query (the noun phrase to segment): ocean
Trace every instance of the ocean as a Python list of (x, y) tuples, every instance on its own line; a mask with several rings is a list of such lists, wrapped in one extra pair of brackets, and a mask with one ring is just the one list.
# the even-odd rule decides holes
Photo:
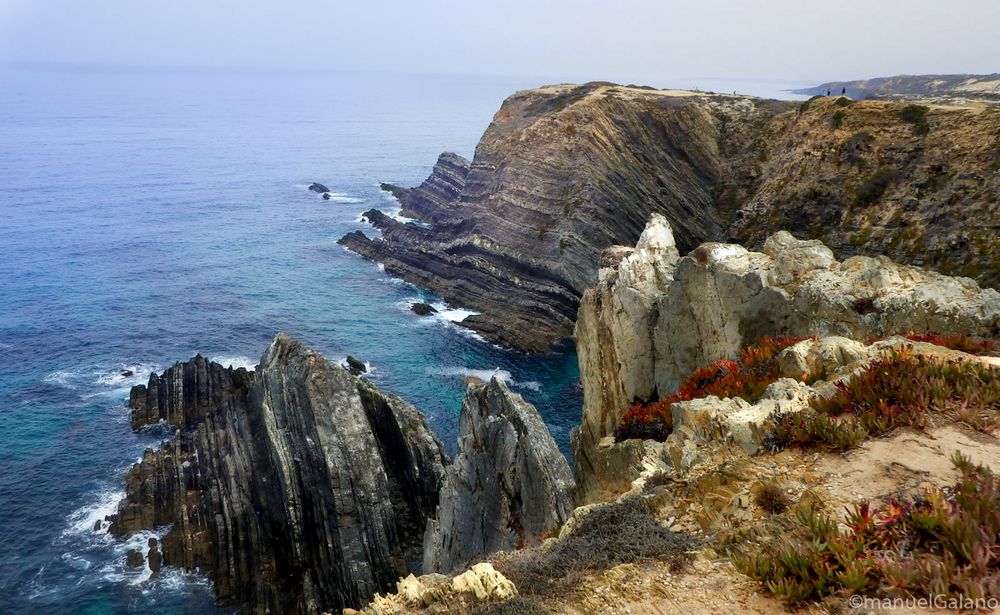
[[(500, 374), (540, 411), (563, 451), (568, 453), (569, 429), (579, 421), (581, 398), (575, 354), (569, 346), (542, 358), (496, 348), (455, 324), (470, 313), (387, 275), (376, 265), (342, 249), (335, 241), (349, 231), (368, 228), (359, 218), (369, 207), (398, 212), (398, 204), (377, 187), (381, 180), (415, 186), (427, 176), (440, 151), (454, 151), (468, 157), (501, 101), (514, 90), (539, 84), (518, 80), (335, 73), (37, 68), (0, 71), (0, 613), (216, 613), (209, 583), (201, 575), (171, 570), (152, 578), (147, 570), (126, 570), (125, 553), (164, 529), (120, 542), (108, 535), (105, 519), (123, 496), (125, 471), (165, 435), (155, 429), (132, 433), (125, 401), (130, 387), (199, 352), (225, 365), (252, 367), (277, 331), (289, 332), (335, 361), (353, 355), (369, 363), (371, 380), (422, 409), (442, 441), (454, 452), (464, 376)], [(417, 317), (408, 306), (417, 300), (434, 303), (441, 311), (434, 317)], [(335, 194), (328, 202), (306, 188), (321, 181)]]

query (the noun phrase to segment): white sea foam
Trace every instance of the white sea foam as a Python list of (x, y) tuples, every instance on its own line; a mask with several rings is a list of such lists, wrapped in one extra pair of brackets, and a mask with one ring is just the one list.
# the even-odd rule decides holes
[(160, 372), (160, 367), (152, 363), (141, 362), (133, 364), (122, 364), (110, 370), (97, 373), (95, 381), (96, 384), (117, 389), (127, 388), (139, 384), (145, 384), (148, 380), (150, 374), (156, 372)]
[(256, 361), (248, 357), (241, 355), (222, 355), (211, 358), (211, 360), (224, 366), (235, 369), (244, 368), (250, 371), (254, 371), (256, 368)]
[(540, 383), (536, 381), (532, 381), (520, 382), (513, 379), (511, 372), (502, 368), (498, 367), (492, 370), (488, 369), (477, 369), (459, 366), (450, 366), (452, 367), (431, 368), (427, 368), (427, 374), (450, 377), (472, 377), (487, 382), (496, 377), (510, 386), (523, 389), (528, 389), (534, 391), (540, 391), (541, 387)]
[(109, 524), (105, 519), (116, 512), (119, 504), (125, 497), (124, 489), (106, 489), (97, 493), (96, 500), (75, 510), (67, 518), (67, 526), (61, 535), (65, 538), (100, 535), (107, 536)]
[(75, 385), (71, 381), (79, 376), (78, 372), (61, 370), (50, 373), (42, 379), (47, 383), (62, 386), (69, 388), (75, 388)]
[[(331, 202), (345, 204), (354, 204), (367, 202), (364, 198), (357, 197), (344, 193), (330, 192), (327, 200)], [(323, 194), (318, 194), (319, 198), (323, 198)]]

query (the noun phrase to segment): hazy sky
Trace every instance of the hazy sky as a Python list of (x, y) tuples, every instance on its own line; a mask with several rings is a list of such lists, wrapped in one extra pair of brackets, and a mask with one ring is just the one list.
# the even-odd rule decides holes
[(662, 81), (674, 77), (732, 77), (821, 80), (912, 73), (1000, 72), (1000, 0), (783, 0), (761, 1), (679, 0), (607, 1), (571, 0), (390, 0), (283, 0), (0, 0), (0, 62), (371, 70), (525, 76), (564, 80)]

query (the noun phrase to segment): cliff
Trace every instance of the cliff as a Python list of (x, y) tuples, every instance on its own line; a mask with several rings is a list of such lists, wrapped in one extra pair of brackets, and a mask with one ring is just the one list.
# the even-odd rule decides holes
[(111, 532), (121, 537), (168, 524), (171, 528), (163, 540), (163, 564), (207, 573), (221, 602), (240, 603), (247, 612), (316, 613), (364, 604), (377, 592), (393, 586), (398, 577), (420, 569), (424, 523), (434, 512), (447, 458), (419, 412), (397, 397), (386, 395), (286, 335), (279, 335), (264, 353), (256, 372), (228, 369), (198, 357), (151, 378), (149, 386), (132, 390), (133, 424), (139, 426), (158, 416), (180, 429), (157, 451), (149, 450), (127, 476), (127, 496), (112, 519)]
[(383, 263), (389, 273), (436, 292), (450, 302), (480, 312), (462, 323), (498, 344), (537, 352), (570, 335), (583, 292), (597, 281), (601, 252), (612, 245), (634, 245), (651, 214), (660, 214), (672, 225), (677, 246), (683, 254), (705, 241), (735, 241), (758, 248), (772, 232), (782, 229), (823, 242), (844, 256), (884, 254), (898, 261), (971, 277), (987, 287), (1000, 285), (1000, 170), (1000, 107), (937, 105), (926, 109), (895, 102), (824, 98), (800, 105), (747, 97), (646, 89), (595, 83), (578, 86), (551, 86), (517, 93), (505, 101), (484, 134), (468, 170), (458, 157), (442, 156), (429, 179), (413, 191), (390, 187), (407, 211), (430, 225), (404, 224), (372, 210), (366, 217), (383, 235), (371, 240), (359, 231), (344, 237), (340, 242), (357, 253)]
[(572, 439), (580, 501), (594, 501), (632, 481), (620, 469), (641, 454), (632, 447), (607, 447), (628, 406), (636, 401), (649, 402), (668, 397), (687, 375), (718, 360), (735, 356), (741, 347), (765, 337), (803, 337), (835, 335), (863, 341), (912, 331), (990, 337), (1000, 336), (1000, 292), (982, 288), (970, 279), (953, 278), (920, 268), (897, 264), (884, 257), (854, 257), (837, 262), (832, 251), (817, 240), (798, 240), (785, 231), (768, 237), (761, 252), (752, 252), (736, 244), (705, 243), (681, 259), (672, 248), (672, 233), (665, 221), (654, 217), (634, 251), (619, 248), (609, 252), (621, 260), (600, 272), (601, 281), (584, 295), (575, 332), (584, 398), (581, 426)]
[(835, 95), (841, 93), (845, 88), (847, 95), (857, 99), (875, 98), (880, 99), (917, 99), (938, 98), (967, 99), (1000, 102), (1000, 73), (983, 75), (961, 74), (931, 75), (902, 75), (858, 80), (827, 82), (811, 88), (796, 90), (796, 93), (811, 95), (823, 95), (828, 91)]
[(449, 572), (467, 565), (478, 556), (538, 543), (544, 535), (558, 529), (570, 516), (573, 479), (569, 467), (535, 408), (509, 389), (500, 379), (494, 378), (487, 384), (469, 384), (460, 415), (459, 453), (446, 471), (436, 515), (428, 524), (424, 545), (424, 572)]
[(792, 105), (747, 99), (699, 96), (689, 92), (665, 92), (597, 83), (580, 86), (553, 86), (518, 93), (507, 99), (482, 137), (468, 171), (453, 157), (441, 157), (428, 181), (410, 192), (393, 188), (405, 210), (433, 225), (421, 228), (369, 212), (367, 217), (382, 233), (382, 239), (370, 240), (358, 231), (341, 239), (342, 245), (384, 264), (387, 272), (434, 291), (450, 302), (481, 312), (462, 323), (498, 344), (539, 352), (571, 334), (580, 296), (596, 279), (600, 250), (611, 245), (635, 243), (651, 212), (663, 214), (673, 224), (682, 250), (723, 233), (722, 217), (716, 208), (714, 191), (720, 177), (730, 175), (734, 162), (725, 150), (741, 150), (752, 127)]

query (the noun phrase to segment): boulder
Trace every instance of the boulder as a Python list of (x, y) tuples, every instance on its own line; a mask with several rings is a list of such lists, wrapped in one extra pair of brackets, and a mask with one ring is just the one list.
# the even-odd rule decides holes
[(427, 303), (421, 302), (413, 302), (410, 307), (411, 310), (418, 315), (423, 316), (428, 316), (437, 313), (437, 311), (434, 307)]
[(132, 395), (148, 412), (182, 428), (158, 451), (149, 450), (128, 473), (126, 497), (111, 520), (110, 532), (123, 537), (156, 527), (171, 526), (162, 543), (162, 564), (205, 572), (211, 579), (220, 602), (239, 604), (245, 613), (314, 613), (364, 605), (377, 592), (393, 588), (398, 577), (421, 570), (425, 521), (434, 514), (446, 459), (441, 445), (428, 428), (425, 418), (404, 400), (386, 394), (283, 333), (269, 345), (256, 372), (226, 368), (197, 357), (151, 379), (158, 389), (161, 382), (179, 386), (149, 404), (147, 395)]
[(313, 183), (307, 188), (311, 191), (318, 193), (327, 193), (331, 191), (324, 185), (320, 183)]
[(569, 467), (535, 408), (507, 388), (502, 380), (494, 377), (486, 384), (469, 384), (460, 414), (459, 453), (446, 472), (435, 517), (428, 524), (424, 542), (424, 571), (446, 572), (463, 567), (480, 555), (540, 542), (542, 535), (557, 529), (572, 512), (571, 500), (573, 481)]
[(367, 373), (367, 367), (365, 363), (358, 358), (348, 355), (345, 360), (348, 367), (348, 371), (354, 376), (359, 376), (362, 374)]

